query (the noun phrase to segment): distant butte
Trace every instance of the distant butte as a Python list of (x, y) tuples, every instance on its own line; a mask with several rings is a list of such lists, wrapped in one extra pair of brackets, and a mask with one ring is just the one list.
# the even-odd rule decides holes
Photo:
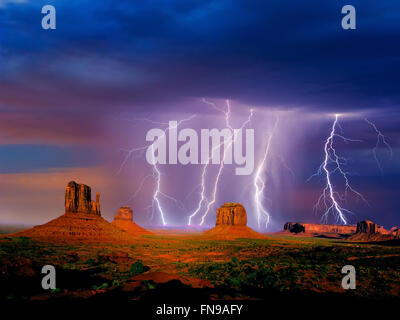
[(315, 224), (311, 223), (289, 222), (285, 223), (284, 228), (284, 232), (288, 232), (296, 234), (312, 235), (335, 234), (343, 236), (352, 241), (381, 241), (395, 239), (400, 239), (400, 230), (398, 227), (394, 227), (387, 231), (383, 226), (379, 226), (371, 221), (367, 220), (359, 222), (355, 225)]
[(225, 239), (246, 238), (257, 238), (261, 239), (265, 237), (247, 226), (247, 216), (246, 211), (243, 205), (239, 203), (225, 203), (221, 208), (217, 209), (216, 226), (208, 231), (204, 232), (204, 236), (208, 236), (212, 237)]
[(119, 208), (117, 213), (114, 218), (114, 220), (112, 224), (128, 233), (129, 234), (137, 236), (138, 235), (152, 235), (153, 233), (139, 226), (134, 222), (133, 221), (133, 212), (131, 208), (127, 206), (122, 206), (124, 207)]
[(356, 241), (384, 241), (396, 239), (400, 239), (400, 233), (399, 229), (393, 228), (391, 230), (387, 230), (380, 226), (379, 226), (371, 221), (365, 220), (366, 221), (361, 221), (357, 223), (357, 228), (356, 233), (349, 238), (349, 240)]
[(332, 233), (347, 234), (351, 234), (356, 232), (356, 225), (347, 225), (325, 224), (302, 223), (298, 222), (287, 222), (284, 226), (284, 231), (288, 231), (292, 233), (302, 233), (300, 232), (307, 233)]
[(48, 222), (42, 225), (36, 226), (30, 229), (13, 234), (13, 236), (24, 236), (49, 241), (59, 242), (104, 243), (114, 242), (122, 243), (135, 241), (135, 237), (128, 233), (113, 225), (101, 217), (100, 206), (99, 200), (101, 195), (97, 192), (96, 201), (91, 200), (91, 189), (89, 186), (72, 181), (68, 183), (65, 194), (65, 213), (59, 217)]

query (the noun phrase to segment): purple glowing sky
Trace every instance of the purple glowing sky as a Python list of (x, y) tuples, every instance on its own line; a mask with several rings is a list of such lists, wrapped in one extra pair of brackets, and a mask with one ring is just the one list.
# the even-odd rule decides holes
[[(141, 4), (86, 1), (54, 1), (57, 11), (57, 31), (44, 32), (40, 27), (40, 9), (44, 1), (6, 2), (0, 10), (0, 223), (42, 223), (63, 213), (64, 186), (71, 180), (91, 185), (94, 192), (100, 191), (103, 216), (110, 220), (120, 205), (132, 205), (136, 221), (143, 225), (160, 225), (157, 211), (153, 217), (146, 208), (150, 205), (154, 184), (151, 178), (144, 183), (142, 192), (131, 198), (151, 168), (142, 156), (131, 157), (120, 172), (120, 166), (126, 154), (123, 150), (144, 145), (146, 131), (159, 126), (139, 119), (146, 118), (159, 122), (182, 119), (194, 113), (197, 117), (184, 125), (195, 129), (223, 127), (225, 117), (200, 100), (204, 97), (223, 107), (225, 98), (232, 101), (232, 122), (237, 128), (248, 115), (248, 108), (255, 108), (255, 116), (250, 126), (255, 129), (256, 163), (262, 156), (265, 139), (278, 115), (280, 120), (272, 144), (266, 179), (265, 205), (271, 213), (271, 230), (278, 230), (286, 221), (297, 220), (318, 222), (321, 216), (312, 212), (324, 180), (306, 181), (317, 169), (324, 157), (323, 148), (336, 112), (343, 114), (340, 121), (346, 136), (363, 141), (351, 143), (337, 142), (338, 152), (351, 160), (348, 166), (353, 184), (371, 203), (370, 208), (351, 196), (345, 205), (357, 215), (348, 217), (352, 223), (368, 218), (386, 226), (399, 225), (399, 154), (400, 137), (399, 111), (399, 2), (353, 1), (358, 10), (358, 29), (347, 33), (340, 28), (340, 3), (316, 3), (308, 0), (299, 4), (286, 1), (253, 2), (209, 1), (147, 1)], [(200, 165), (161, 165), (162, 190), (181, 201), (185, 209), (164, 198), (164, 205), (171, 225), (184, 225), (199, 200)], [(228, 166), (222, 176), (216, 203), (206, 221), (206, 225), (214, 225), (216, 208), (226, 202), (241, 202), (246, 206), (250, 226), (256, 226), (253, 199), (252, 177), (234, 176), (233, 166)], [(372, 128), (365, 123), (364, 116), (373, 121), (387, 137), (394, 151), (391, 161), (386, 148), (379, 148), (377, 153), (384, 171), (382, 176), (371, 153), (377, 138)], [(342, 188), (340, 180), (334, 181), (338, 188)]]

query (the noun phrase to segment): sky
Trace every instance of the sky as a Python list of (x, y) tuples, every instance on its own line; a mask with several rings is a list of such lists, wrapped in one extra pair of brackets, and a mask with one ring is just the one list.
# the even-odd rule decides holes
[[(335, 119), (335, 114), (339, 114), (340, 134), (357, 141), (345, 141), (337, 136), (333, 144), (339, 155), (348, 159), (345, 169), (355, 190), (363, 194), (368, 204), (350, 193), (346, 201), (340, 198), (340, 204), (352, 212), (347, 214), (350, 224), (367, 218), (387, 227), (399, 225), (400, 95), (399, 87), (400, 55), (400, 3), (396, 1), (308, 1), (221, 1), (160, 0), (156, 1), (30, 0), (0, 0), (0, 223), (41, 224), (63, 213), (65, 185), (71, 180), (87, 184), (101, 193), (102, 216), (111, 221), (119, 206), (131, 205), (135, 221), (144, 226), (161, 225), (160, 211), (150, 208), (156, 184), (153, 168), (147, 163), (143, 152), (128, 153), (130, 149), (146, 146), (146, 133), (153, 128), (165, 129), (167, 121), (195, 117), (182, 124), (182, 128), (207, 129), (225, 127), (226, 100), (230, 100), (232, 125), (237, 128), (247, 119), (251, 107), (255, 112), (249, 127), (255, 131), (256, 166), (263, 157), (268, 137), (273, 134), (269, 156), (261, 176), (265, 184), (261, 202), (271, 216), (269, 230), (279, 230), (286, 221), (320, 222), (323, 212), (313, 210), (326, 180), (323, 176), (310, 178), (324, 159), (324, 145)], [(188, 217), (197, 207), (200, 198), (202, 165), (161, 165), (161, 204), (169, 226), (185, 226)], [(235, 177), (234, 166), (226, 165), (220, 178), (215, 201), (203, 224), (211, 227), (215, 222), (216, 209), (226, 202), (241, 202), (246, 208), (250, 227), (258, 228), (254, 181), (255, 175)], [(341, 8), (350, 3), (356, 8), (357, 30), (343, 30)], [(56, 8), (57, 30), (43, 30), (41, 7), (48, 4)], [(373, 153), (378, 136), (364, 118), (373, 122), (385, 136), (393, 152), (381, 143), (375, 148), (378, 165)], [(209, 198), (219, 166), (213, 165), (205, 178)], [(344, 195), (345, 182), (336, 171), (332, 178), (335, 190)], [(214, 102), (217, 110), (202, 100)]]

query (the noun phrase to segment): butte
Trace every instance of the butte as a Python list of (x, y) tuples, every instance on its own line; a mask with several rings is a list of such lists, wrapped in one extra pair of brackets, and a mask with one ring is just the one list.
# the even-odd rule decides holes
[(98, 243), (128, 243), (133, 242), (138, 239), (110, 223), (101, 217), (99, 197), (100, 199), (100, 193), (96, 194), (96, 201), (91, 200), (91, 189), (89, 186), (72, 181), (68, 183), (65, 194), (65, 213), (58, 217), (44, 224), (13, 234), (13, 236), (22, 236), (45, 241), (59, 242)]
[(247, 215), (244, 206), (239, 203), (225, 203), (221, 208), (217, 209), (216, 223), (215, 227), (203, 233), (204, 236), (220, 239), (252, 238), (255, 239), (265, 239), (265, 237), (247, 226)]
[(124, 207), (119, 208), (117, 213), (114, 218), (113, 225), (125, 231), (126, 233), (137, 236), (140, 235), (152, 235), (153, 233), (139, 226), (134, 222), (133, 221), (133, 212), (131, 208), (127, 206), (122, 206)]

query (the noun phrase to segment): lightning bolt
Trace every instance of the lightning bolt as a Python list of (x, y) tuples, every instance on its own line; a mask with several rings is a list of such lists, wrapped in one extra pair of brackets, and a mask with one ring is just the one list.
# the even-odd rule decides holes
[[(325, 174), (326, 185), (313, 209), (316, 211), (323, 206), (325, 211), (322, 216), (323, 221), (327, 221), (329, 214), (332, 213), (336, 218), (337, 222), (344, 224), (349, 224), (346, 215), (348, 213), (353, 214), (352, 212), (344, 208), (340, 205), (339, 201), (345, 201), (347, 197), (347, 193), (350, 191), (366, 203), (368, 203), (361, 193), (357, 191), (350, 185), (349, 174), (348, 172), (344, 171), (343, 167), (347, 162), (347, 158), (339, 157), (334, 146), (334, 138), (337, 137), (341, 139), (347, 143), (361, 140), (349, 139), (340, 134), (337, 133), (336, 129), (337, 127), (341, 128), (338, 120), (340, 115), (336, 113), (329, 137), (325, 140), (324, 149), (325, 157), (316, 174), (312, 175), (309, 180), (314, 176)], [(344, 179), (345, 185), (345, 194), (343, 198), (334, 188), (332, 181), (332, 175), (337, 172)]]
[(387, 147), (390, 153), (390, 159), (394, 158), (393, 157), (393, 151), (391, 147), (387, 141), (385, 136), (382, 133), (377, 127), (377, 126), (366, 118), (364, 118), (365, 122), (369, 124), (375, 131), (377, 135), (377, 141), (375, 146), (372, 151), (373, 153), (374, 158), (380, 171), (382, 175), (384, 174), (382, 166), (377, 156), (377, 149), (378, 149), (381, 142)]
[(254, 198), (255, 207), (256, 211), (258, 226), (260, 229), (261, 225), (261, 221), (264, 217), (266, 228), (267, 228), (270, 221), (270, 214), (264, 206), (262, 201), (264, 197), (263, 195), (265, 187), (265, 181), (262, 176), (266, 169), (266, 165), (267, 161), (270, 151), (271, 142), (276, 128), (277, 127), (278, 119), (275, 122), (273, 129), (271, 133), (268, 137), (266, 146), (263, 157), (258, 166), (255, 174), (253, 183), (255, 191)]
[[(198, 213), (201, 210), (203, 203), (208, 203), (206, 195), (205, 196), (206, 190), (206, 186), (205, 179), (207, 171), (211, 158), (210, 154), (209, 156), (206, 163), (203, 167), (202, 173), (201, 176), (201, 188), (200, 199), (197, 207), (191, 215), (189, 215), (188, 220), (188, 227), (189, 225), (190, 227), (192, 218), (194, 218)], [(207, 104), (211, 106), (215, 109), (225, 114), (225, 117), (229, 119), (227, 121), (229, 124), (230, 110), (226, 111), (218, 107), (212, 102), (207, 101), (204, 97), (202, 101)], [(213, 152), (218, 146), (218, 148), (223, 144), (220, 144), (214, 148), (213, 149), (211, 153), (211, 156)]]
[[(226, 99), (226, 103), (227, 109), (225, 110), (217, 107), (214, 103), (210, 102), (203, 98), (202, 101), (207, 104), (211, 105), (215, 109), (223, 113), (225, 117), (225, 122), (226, 126), (231, 132), (231, 138), (230, 142), (227, 147), (223, 146), (224, 148), (223, 156), (217, 173), (212, 194), (210, 202), (206, 195), (206, 186), (205, 179), (209, 165), (213, 152), (221, 147), (224, 143), (219, 144), (213, 148), (203, 168), (201, 176), (201, 188), (200, 199), (197, 207), (191, 215), (190, 214), (188, 220), (188, 224), (190, 227), (193, 218), (199, 213), (205, 203), (205, 211), (202, 215), (200, 225), (203, 225), (206, 217), (212, 206), (216, 201), (216, 199), (220, 178), (222, 174), (224, 166), (224, 162), (226, 154), (226, 150), (236, 141), (237, 137), (234, 132), (234, 130), (230, 122), (231, 114), (231, 110), (230, 101)], [(239, 129), (242, 129), (250, 122), (253, 115), (253, 109), (250, 109), (250, 113), (248, 118), (242, 125)]]
[[(162, 174), (156, 162), (153, 166), (153, 173), (144, 177), (141, 182), (138, 188), (130, 199), (131, 200), (137, 196), (142, 189), (145, 181), (151, 176), (155, 181), (155, 188), (152, 199), (152, 205), (148, 207), (152, 209), (152, 214), (154, 215), (155, 208), (159, 212), (161, 220), (164, 226), (167, 225), (166, 216), (165, 212), (162, 206), (160, 198), (162, 196), (178, 204), (180, 204), (178, 200), (172, 197), (161, 191), (161, 178)], [(130, 157), (136, 152), (141, 152), (149, 148), (151, 149), (151, 153), (154, 157), (154, 143), (150, 144), (152, 145), (147, 145), (140, 147), (127, 150), (127, 154), (122, 163), (118, 172), (121, 172), (124, 166)], [(190, 117), (183, 119), (178, 122), (176, 126), (170, 127), (169, 123), (157, 122), (150, 119), (135, 119), (138, 120), (145, 121), (149, 122), (153, 124), (162, 124), (169, 126), (164, 129), (164, 133), (159, 139), (166, 139), (166, 134), (170, 129), (174, 129), (178, 127), (184, 122), (192, 120), (196, 115), (191, 115)]]
[[(212, 194), (212, 199), (207, 205), (206, 210), (203, 215), (201, 219), (200, 225), (203, 225), (205, 219), (212, 205), (216, 202), (216, 198), (220, 177), (222, 173), (224, 166), (224, 161), (226, 153), (226, 150), (229, 148), (224, 148), (223, 158), (220, 165), (214, 186), (213, 195)], [(242, 129), (250, 122), (253, 115), (253, 109), (250, 109), (250, 113), (248, 119), (244, 122), (240, 128), (241, 129)], [(237, 139), (237, 135), (235, 135), (233, 130), (229, 123), (229, 122), (228, 122), (228, 126), (231, 130), (233, 137), (230, 142), (228, 146), (228, 147), (232, 145), (236, 140)], [(228, 110), (230, 110), (229, 100), (227, 100)], [(227, 117), (228, 121), (230, 119)]]

